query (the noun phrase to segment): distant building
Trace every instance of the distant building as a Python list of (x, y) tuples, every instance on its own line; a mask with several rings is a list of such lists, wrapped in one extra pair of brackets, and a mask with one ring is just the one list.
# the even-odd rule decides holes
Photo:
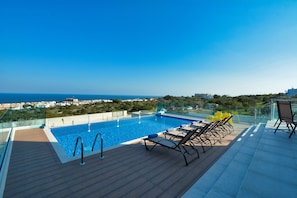
[(78, 99), (74, 98), (66, 98), (65, 101), (76, 103), (78, 102)]
[(195, 94), (194, 96), (198, 98), (211, 99), (213, 99), (213, 95), (209, 94)]
[(292, 97), (297, 95), (297, 89), (291, 88), (293, 89), (288, 89), (287, 94), (289, 97)]

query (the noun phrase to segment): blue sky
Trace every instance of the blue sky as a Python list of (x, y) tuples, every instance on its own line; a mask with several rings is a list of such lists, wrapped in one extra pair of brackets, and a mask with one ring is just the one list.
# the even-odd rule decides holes
[(297, 88), (297, 0), (219, 0), (191, 0), (187, 1), (167, 0), (117, 0), (78, 0), (8, 1), (0, 0), (0, 92), (41, 93), (109, 94), (130, 95), (159, 95), (190, 96), (196, 93), (204, 93), (235, 96), (239, 95), (279, 93), (291, 88)]

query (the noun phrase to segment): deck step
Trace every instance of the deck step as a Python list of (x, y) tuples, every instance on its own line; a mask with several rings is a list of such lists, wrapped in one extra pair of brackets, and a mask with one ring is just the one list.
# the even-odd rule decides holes
[(183, 197), (186, 198), (195, 195), (198, 197), (233, 197), (237, 195), (239, 187), (241, 186), (241, 182), (245, 176), (245, 173), (249, 166), (259, 142), (260, 137), (265, 127), (265, 124), (260, 124), (254, 127), (254, 125), (245, 130), (241, 135), (239, 135), (236, 141), (230, 149), (208, 170), (193, 186)]
[(276, 133), (274, 133), (275, 127), (274, 125), (275, 121), (267, 123), (265, 130), (261, 138), (252, 160), (246, 173), (245, 177), (244, 177), (238, 192), (237, 197), (285, 197), (296, 197), (297, 193), (297, 167), (297, 140), (295, 135), (289, 139), (289, 135), (290, 131), (288, 130), (286, 125), (283, 125), (281, 129)]

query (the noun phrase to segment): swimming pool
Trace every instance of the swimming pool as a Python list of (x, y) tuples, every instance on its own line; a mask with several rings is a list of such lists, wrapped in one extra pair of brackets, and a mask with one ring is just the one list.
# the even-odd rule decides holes
[[(143, 116), (145, 117), (126, 118), (124, 119), (101, 122), (86, 124), (62, 127), (51, 128), (51, 131), (54, 136), (59, 144), (70, 158), (73, 157), (74, 149), (77, 137), (82, 137), (84, 144), (84, 154), (88, 154), (92, 152), (91, 150), (95, 137), (97, 133), (101, 133), (104, 141), (103, 147), (104, 149), (113, 147), (125, 142), (146, 136), (150, 134), (164, 131), (169, 128), (177, 127), (183, 124), (188, 124), (195, 120), (177, 118), (165, 116)], [(100, 149), (100, 141), (97, 140), (94, 148), (94, 152), (99, 151)], [(80, 155), (81, 149), (79, 144), (78, 144), (76, 156)]]

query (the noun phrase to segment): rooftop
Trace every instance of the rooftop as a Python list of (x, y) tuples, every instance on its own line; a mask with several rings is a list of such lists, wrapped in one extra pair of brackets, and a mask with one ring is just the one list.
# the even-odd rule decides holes
[(214, 197), (222, 197), (294, 197), (297, 193), (297, 140), (294, 134), (290, 140), (285, 127), (274, 134), (273, 121), (266, 124), (252, 125), (234, 124), (235, 130), (232, 134), (225, 137), (222, 143), (218, 143), (211, 148), (207, 146), (205, 154), (199, 146), (200, 158), (185, 166), (182, 156), (177, 152), (162, 148), (156, 148), (150, 152), (146, 151), (142, 141), (139, 141), (105, 152), (103, 161), (98, 155), (86, 156), (84, 166), (80, 166), (80, 160), (76, 160), (62, 164), (56, 154), (42, 129), (36, 129), (16, 130), (4, 194), (3, 197), (64, 197), (68, 196), (107, 197)]

